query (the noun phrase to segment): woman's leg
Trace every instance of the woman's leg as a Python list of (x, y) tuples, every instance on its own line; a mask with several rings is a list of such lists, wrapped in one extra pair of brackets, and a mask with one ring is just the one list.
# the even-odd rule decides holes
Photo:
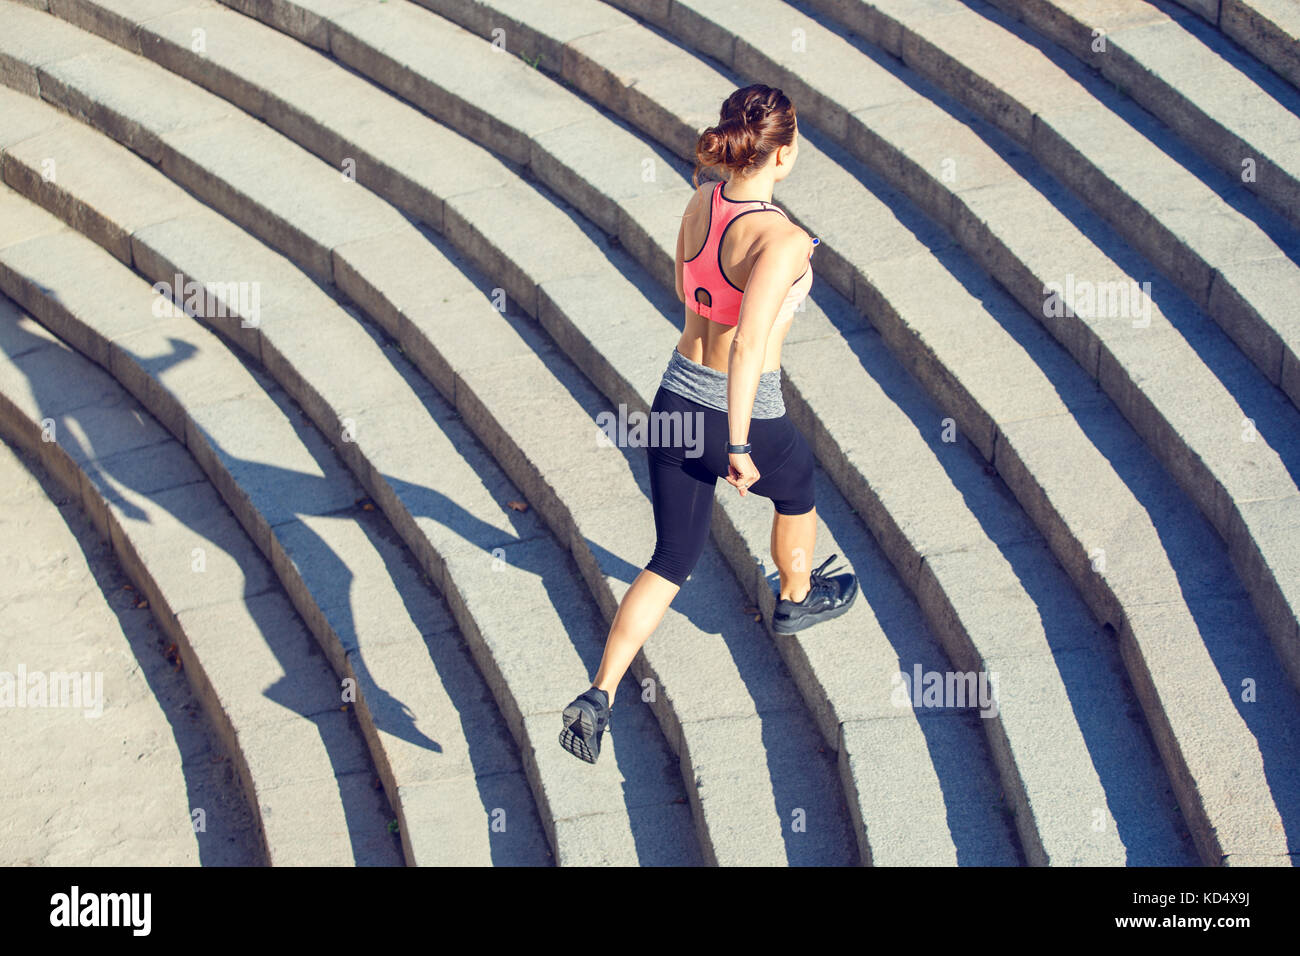
[(640, 649), (662, 620), (668, 607), (681, 587), (648, 569), (642, 569), (622, 599), (610, 629), (600, 665), (592, 684), (605, 691), (612, 707), (615, 698), (616, 688)]
[[(612, 621), (601, 662), (592, 684), (606, 692), (612, 707), (617, 687), (641, 647), (659, 625), (676, 594), (697, 563), (708, 538), (717, 478), (700, 457), (685, 456), (683, 447), (651, 446), (648, 450), (650, 486), (657, 541), (652, 557), (627, 590)], [(702, 415), (703, 429), (693, 433), (712, 437), (726, 427), (726, 414), (707, 408), (661, 388), (652, 406), (652, 412)]]
[(780, 574), (780, 599), (800, 602), (808, 593), (810, 582), (810, 575), (815, 546), (817, 523), (815, 507), (805, 514), (791, 516), (775, 510), (771, 538), (771, 554)]

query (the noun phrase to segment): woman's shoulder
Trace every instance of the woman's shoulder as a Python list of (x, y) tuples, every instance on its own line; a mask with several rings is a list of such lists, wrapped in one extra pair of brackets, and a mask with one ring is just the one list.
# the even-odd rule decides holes
[(708, 208), (712, 192), (717, 185), (717, 181), (711, 180), (706, 180), (699, 185), (688, 200), (683, 216), (692, 216), (697, 212)]
[(805, 251), (811, 255), (812, 238), (809, 232), (783, 215), (758, 218), (764, 220), (755, 227), (761, 229), (763, 237), (767, 242), (777, 244), (786, 248)]

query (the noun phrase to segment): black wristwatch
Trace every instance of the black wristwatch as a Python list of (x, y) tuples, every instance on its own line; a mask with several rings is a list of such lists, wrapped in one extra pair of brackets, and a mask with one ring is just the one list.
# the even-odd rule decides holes
[(749, 454), (751, 451), (751, 445), (748, 441), (742, 444), (735, 444), (728, 442), (726, 446), (727, 454)]

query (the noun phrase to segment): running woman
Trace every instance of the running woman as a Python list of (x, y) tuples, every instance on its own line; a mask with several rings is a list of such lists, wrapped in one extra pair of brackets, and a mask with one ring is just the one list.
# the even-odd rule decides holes
[[(771, 201), (774, 184), (790, 174), (798, 156), (799, 138), (794, 105), (779, 89), (757, 84), (736, 90), (722, 104), (719, 124), (704, 130), (697, 143), (692, 195), (683, 216), (676, 247), (676, 293), (685, 306), (685, 329), (673, 351), (652, 405), (651, 432), (683, 436), (691, 431), (658, 427), (655, 421), (670, 412), (702, 423), (703, 449), (648, 442), (649, 472), (657, 542), (652, 556), (620, 602), (593, 685), (563, 710), (560, 742), (567, 751), (590, 763), (597, 761), (618, 683), (697, 563), (708, 537), (717, 477), (725, 478), (744, 497), (751, 493), (770, 499), (775, 507), (770, 552), (780, 574), (780, 590), (771, 630), (787, 635), (846, 612), (858, 593), (856, 576), (825, 571), (835, 554), (811, 572), (797, 569), (814, 551), (816, 531), (813, 454), (803, 436), (786, 415), (780, 383), (780, 350), (798, 307), (812, 286), (811, 256), (816, 242)], [(709, 166), (725, 172), (727, 179), (699, 185), (699, 172)]]

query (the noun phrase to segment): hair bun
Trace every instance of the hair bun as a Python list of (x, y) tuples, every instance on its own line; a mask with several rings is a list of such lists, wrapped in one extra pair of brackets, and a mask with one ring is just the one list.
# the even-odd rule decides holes
[(793, 141), (796, 119), (793, 105), (781, 90), (761, 84), (755, 84), (734, 91), (722, 105), (718, 124), (705, 129), (697, 141), (696, 151), (697, 165), (692, 179), (698, 187), (699, 170), (704, 167), (723, 167), (733, 172), (744, 172), (765, 163), (769, 155), (780, 146), (789, 146)]

